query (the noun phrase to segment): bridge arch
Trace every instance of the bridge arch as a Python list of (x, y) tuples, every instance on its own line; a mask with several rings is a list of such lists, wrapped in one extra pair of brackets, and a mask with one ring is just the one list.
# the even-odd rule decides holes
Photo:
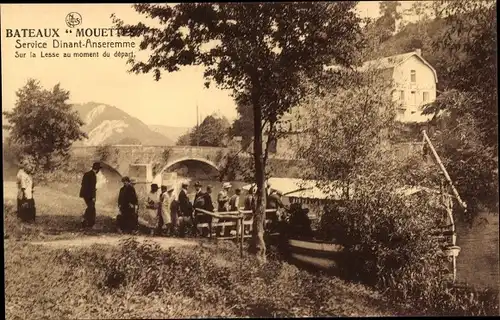
[(99, 160), (102, 169), (105, 169), (111, 171), (113, 173), (115, 173), (120, 176), (121, 179), (123, 176), (123, 174), (117, 169), (113, 166), (104, 162), (100, 161)]
[(185, 157), (177, 158), (177, 159), (170, 161), (162, 168), (158, 174), (160, 175), (161, 174), (170, 167), (171, 167), (176, 164), (186, 161), (195, 161), (200, 162), (206, 164), (210, 166), (219, 172), (220, 172), (220, 169), (218, 165), (217, 165), (213, 162), (205, 158), (191, 157), (187, 156)]

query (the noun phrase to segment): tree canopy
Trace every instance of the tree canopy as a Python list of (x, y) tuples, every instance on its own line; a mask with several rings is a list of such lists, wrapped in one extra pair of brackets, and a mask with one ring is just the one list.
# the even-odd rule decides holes
[(43, 89), (38, 81), (31, 79), (16, 92), (17, 98), (16, 104), (12, 111), (4, 111), (8, 124), (4, 127), (10, 131), (7, 143), (14, 147), (19, 157), (23, 157), (30, 161), (37, 173), (50, 172), (64, 165), (69, 156), (70, 148), (73, 142), (85, 138), (86, 134), (81, 129), (83, 122), (75, 110), (66, 102), (69, 98), (69, 92), (61, 88), (58, 83), (52, 90)]
[(226, 117), (220, 117), (216, 115), (208, 115), (198, 127), (194, 127), (188, 132), (180, 137), (177, 142), (177, 145), (184, 145), (222, 147), (227, 146), (230, 124)]
[(132, 37), (143, 37), (139, 48), (152, 51), (148, 61), (132, 60), (132, 71), (138, 73), (153, 73), (156, 80), (160, 79), (162, 71), (173, 72), (183, 66), (200, 65), (205, 67), (204, 76), (208, 87), (213, 81), (219, 88), (230, 89), (235, 97), (246, 97), (253, 112), (255, 178), (257, 186), (257, 209), (254, 221), (254, 247), (260, 258), (265, 260), (265, 246), (263, 238), (265, 199), (264, 189), (266, 156), (263, 151), (262, 134), (264, 122), (268, 122), (271, 128), (282, 114), (300, 102), (307, 90), (304, 79), (314, 79), (323, 72), (324, 65), (334, 64), (348, 66), (356, 62), (357, 54), (362, 46), (359, 19), (355, 11), (356, 2), (302, 2), (298, 3), (241, 3), (237, 4), (197, 3), (184, 3), (175, 5), (155, 4), (134, 4), (136, 11), (159, 22), (162, 27), (149, 27), (142, 23), (135, 25), (125, 25), (123, 21), (115, 18), (116, 26)]

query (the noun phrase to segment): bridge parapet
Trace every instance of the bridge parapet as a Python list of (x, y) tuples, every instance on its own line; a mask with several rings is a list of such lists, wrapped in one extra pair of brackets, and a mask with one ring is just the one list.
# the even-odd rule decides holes
[(122, 176), (129, 174), (129, 167), (131, 164), (146, 163), (156, 164), (161, 171), (166, 170), (165, 166), (188, 160), (200, 161), (211, 165), (218, 169), (219, 164), (223, 157), (230, 152), (230, 148), (205, 147), (191, 146), (154, 146), (132, 145), (109, 145), (107, 146), (76, 146), (72, 148), (72, 155), (77, 158), (90, 164), (95, 161), (99, 161), (104, 163), (118, 172)]

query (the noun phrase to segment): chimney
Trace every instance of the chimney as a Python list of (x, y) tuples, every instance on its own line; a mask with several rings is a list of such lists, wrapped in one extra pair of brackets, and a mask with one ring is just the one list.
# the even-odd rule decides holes
[(421, 49), (416, 49), (415, 51), (420, 57), (421, 55)]

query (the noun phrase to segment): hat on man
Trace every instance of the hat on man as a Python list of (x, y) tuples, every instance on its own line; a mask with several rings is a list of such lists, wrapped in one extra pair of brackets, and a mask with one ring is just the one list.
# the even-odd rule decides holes
[(129, 180), (131, 184), (135, 184), (138, 182), (134, 179), (131, 179)]
[(129, 177), (128, 176), (124, 176), (122, 179), (122, 181), (123, 183), (128, 182), (130, 183), (131, 181)]
[(188, 187), (190, 185), (186, 182), (182, 182), (181, 186), (184, 188)]
[(93, 171), (94, 170), (98, 170), (101, 169), (101, 165), (100, 162), (94, 162), (92, 166)]
[(222, 188), (223, 186), (223, 189), (231, 188), (232, 187), (231, 183), (227, 182), (224, 182)]
[(202, 187), (201, 183), (198, 181), (193, 185), (196, 187)]

